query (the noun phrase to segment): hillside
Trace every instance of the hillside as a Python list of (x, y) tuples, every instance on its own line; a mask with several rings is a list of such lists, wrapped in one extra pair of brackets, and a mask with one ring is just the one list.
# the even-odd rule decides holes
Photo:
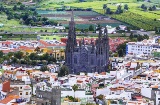
[[(53, 9), (62, 8), (62, 4), (64, 6), (68, 6), (76, 8), (81, 8), (83, 9), (92, 8), (92, 10), (97, 12), (108, 16), (120, 21), (128, 24), (132, 26), (137, 29), (151, 30), (155, 30), (156, 27), (160, 27), (160, 0), (149, 0), (152, 2), (147, 2), (147, 0), (143, 1), (144, 0), (138, 0), (140, 2), (136, 2), (138, 1), (136, 0), (86, 0), (86, 2), (77, 2), (77, 0), (65, 0), (65, 2), (63, 2), (63, 0), (56, 1), (54, 0), (53, 0), (46, 1), (41, 3), (43, 4), (39, 7), (42, 9)], [(121, 5), (121, 9), (122, 13), (117, 13), (118, 4), (119, 5)], [(142, 4), (145, 5), (146, 9), (147, 10), (145, 10), (141, 8)], [(152, 9), (154, 5), (155, 7), (156, 5), (156, 10), (149, 10), (150, 8)], [(106, 4), (107, 4), (107, 8), (105, 9), (103, 9), (103, 5)], [(126, 5), (128, 6), (128, 10), (125, 10), (124, 7)], [(110, 13), (106, 13), (108, 8), (109, 8)], [(92, 2), (93, 1), (95, 2)]]

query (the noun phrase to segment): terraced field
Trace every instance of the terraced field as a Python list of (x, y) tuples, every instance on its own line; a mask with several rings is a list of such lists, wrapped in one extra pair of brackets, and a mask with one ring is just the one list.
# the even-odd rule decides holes
[[(121, 3), (115, 3), (114, 1), (110, 2), (106, 1), (87, 2), (79, 3), (66, 4), (67, 6), (71, 6), (79, 8), (84, 8), (84, 9), (88, 8), (92, 8), (93, 10), (97, 12), (105, 15), (105, 10), (101, 9), (103, 8), (103, 4), (107, 4), (107, 7), (111, 9), (111, 11), (115, 12), (117, 8), (117, 5), (122, 5), (122, 10), (125, 4), (127, 4), (129, 8), (129, 11), (125, 11), (124, 13), (115, 15), (117, 14), (110, 15), (110, 17), (114, 18), (121, 21), (129, 24), (138, 28), (138, 29), (153, 30), (156, 28), (154, 27), (160, 27), (160, 9), (159, 9), (156, 11), (144, 11), (139, 7), (143, 4), (144, 4), (148, 7), (155, 5), (158, 5), (155, 3), (160, 2), (160, 0), (159, 1), (153, 0), (151, 0), (151, 3), (147, 2), (138, 2), (138, 3), (132, 0), (128, 1), (122, 0)], [(155, 21), (156, 20), (158, 21)]]
[[(101, 26), (111, 25), (112, 27), (116, 27), (120, 25), (121, 24), (123, 23), (120, 22), (109, 18), (108, 19), (105, 15), (106, 19), (101, 19), (101, 20), (97, 18), (103, 17), (104, 17), (104, 16), (96, 12), (92, 11), (74, 11), (74, 19), (76, 22), (76, 28), (81, 29), (88, 29), (90, 25), (96, 26), (94, 25), (99, 24), (103, 25)], [(38, 10), (37, 12), (42, 16), (46, 17), (50, 19), (58, 21), (60, 23), (62, 23), (62, 25), (67, 26), (68, 26), (68, 21), (70, 21), (71, 13), (71, 11), (57, 11), (51, 10), (53, 11), (49, 10), (48, 11), (46, 10)]]
[[(107, 4), (107, 7), (111, 9), (112, 12), (115, 12), (117, 8), (117, 5), (121, 5), (123, 10), (125, 4), (127, 4), (129, 8), (129, 10), (124, 12), (125, 13), (119, 14), (107, 15), (113, 18), (122, 22), (124, 22), (133, 26), (139, 29), (152, 30), (156, 29), (154, 28), (156, 27), (160, 27), (160, 0), (149, 0), (152, 2), (137, 2), (137, 0), (105, 0), (101, 1), (97, 0), (87, 0), (87, 2), (77, 2), (73, 0), (74, 1), (69, 1), (71, 2), (67, 4), (67, 3), (68, 2), (55, 5), (55, 2), (52, 1), (52, 4), (51, 2), (47, 4), (46, 4), (49, 8), (53, 6), (54, 7), (52, 8), (57, 7), (61, 8), (63, 4), (65, 6), (70, 6), (72, 9), (72, 7), (77, 8), (87, 9), (88, 8), (92, 8), (92, 10), (98, 13), (106, 15), (105, 12), (105, 10), (103, 10), (103, 5), (106, 4)], [(157, 5), (157, 11), (144, 11), (140, 8), (142, 4), (144, 4), (149, 8), (150, 6)], [(92, 18), (89, 13), (86, 13), (82, 11), (82, 12), (83, 13), (79, 12), (80, 16), (79, 15), (77, 16), (83, 19), (87, 19), (87, 17)], [(87, 14), (88, 14), (88, 16), (84, 15)], [(76, 11), (75, 14), (77, 14)], [(95, 2), (92, 2), (93, 1)]]

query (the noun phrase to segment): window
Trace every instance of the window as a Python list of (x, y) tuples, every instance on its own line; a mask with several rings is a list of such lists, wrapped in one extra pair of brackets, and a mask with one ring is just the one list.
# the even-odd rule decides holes
[(22, 93), (19, 94), (22, 95)]
[(74, 63), (77, 64), (77, 57), (74, 57)]
[(22, 89), (22, 87), (19, 88)]
[(26, 92), (26, 95), (28, 95), (28, 92)]
[(91, 65), (95, 64), (94, 63), (94, 61), (92, 57), (91, 59)]
[(103, 60), (101, 60), (101, 66), (103, 66)]
[(160, 100), (160, 98), (157, 99)]

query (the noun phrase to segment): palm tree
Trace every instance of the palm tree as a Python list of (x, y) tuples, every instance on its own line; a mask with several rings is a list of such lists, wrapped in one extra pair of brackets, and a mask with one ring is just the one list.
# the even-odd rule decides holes
[(74, 92), (74, 103), (75, 101), (75, 91), (79, 90), (78, 89), (78, 85), (74, 84), (72, 87), (72, 88)]

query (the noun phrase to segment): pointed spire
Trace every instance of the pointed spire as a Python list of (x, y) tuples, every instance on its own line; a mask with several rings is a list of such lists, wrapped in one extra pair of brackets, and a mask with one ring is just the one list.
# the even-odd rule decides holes
[(91, 40), (91, 44), (93, 44), (92, 38)]
[(85, 45), (85, 40), (83, 36), (82, 44)]
[(74, 21), (74, 15), (73, 10), (72, 8), (71, 20), (72, 21)]
[(81, 41), (79, 41), (79, 45), (81, 48)]
[(99, 31), (99, 38), (101, 38), (102, 34), (102, 30), (100, 26)]
[(108, 30), (106, 26), (104, 30), (104, 35), (108, 35)]

